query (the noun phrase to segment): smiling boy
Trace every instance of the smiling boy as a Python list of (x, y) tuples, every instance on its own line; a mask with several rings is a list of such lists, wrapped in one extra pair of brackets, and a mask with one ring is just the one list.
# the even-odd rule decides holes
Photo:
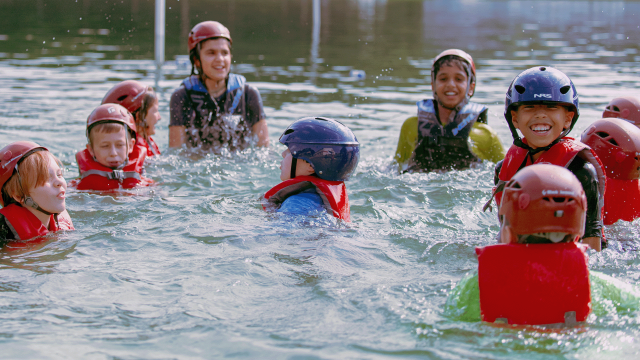
[[(500, 205), (502, 189), (520, 169), (535, 163), (550, 163), (564, 167), (571, 171), (581, 183), (587, 198), (587, 214), (584, 237), (582, 241), (598, 251), (606, 244), (602, 235), (602, 211), (605, 183), (604, 169), (596, 155), (587, 145), (566, 136), (574, 126), (579, 116), (578, 95), (572, 82), (565, 74), (551, 67), (534, 67), (523, 72), (514, 79), (506, 94), (505, 109), (505, 116), (511, 131), (514, 141), (504, 160), (497, 163), (495, 173), (495, 190), (496, 202)], [(549, 201), (554, 201), (553, 194), (550, 193)], [(521, 132), (524, 139), (519, 136), (517, 130)], [(488, 202), (485, 209), (489, 207)]]
[(409, 118), (403, 124), (395, 157), (401, 171), (422, 171), (426, 172), (435, 170), (464, 169), (481, 159), (496, 162), (504, 158), (504, 149), (496, 134), (487, 124), (487, 106), (469, 102), (475, 91), (476, 81), (475, 65), (471, 56), (462, 50), (453, 49), (442, 52), (435, 58), (431, 72), (431, 81), (434, 99), (418, 101), (418, 116)]
[(81, 179), (75, 184), (78, 190), (112, 190), (120, 188), (131, 188), (141, 185), (149, 185), (153, 181), (142, 176), (144, 161), (146, 157), (146, 149), (136, 146), (136, 126), (132, 115), (121, 105), (113, 104), (104, 104), (97, 107), (89, 116), (87, 120), (87, 137), (88, 143), (85, 149), (76, 154)]

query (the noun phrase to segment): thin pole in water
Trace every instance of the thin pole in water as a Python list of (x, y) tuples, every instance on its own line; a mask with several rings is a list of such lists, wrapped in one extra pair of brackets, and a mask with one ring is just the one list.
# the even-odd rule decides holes
[(320, 29), (321, 31), (321, 11), (320, 0), (313, 0), (312, 7), (312, 41), (310, 54), (311, 69), (313, 80), (316, 74), (319, 55)]
[(155, 60), (156, 66), (155, 89), (157, 91), (159, 91), (159, 82), (162, 76), (162, 67), (164, 63), (164, 59), (165, 31), (165, 0), (155, 0)]

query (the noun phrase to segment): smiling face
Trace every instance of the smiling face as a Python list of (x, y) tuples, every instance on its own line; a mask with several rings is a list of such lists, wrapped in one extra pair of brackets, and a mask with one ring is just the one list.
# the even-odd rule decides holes
[(146, 136), (155, 135), (155, 126), (160, 119), (161, 119), (159, 111), (159, 105), (157, 99), (149, 109), (145, 117), (146, 126), (145, 130)]
[(557, 139), (563, 131), (571, 126), (574, 112), (569, 111), (564, 106), (551, 104), (545, 105), (540, 104), (530, 105), (525, 104), (518, 107), (519, 109), (511, 111), (513, 125), (521, 131), (529, 146), (536, 148), (547, 146)]
[(87, 149), (96, 160), (99, 163), (110, 168), (115, 169), (122, 165), (127, 158), (129, 153), (134, 149), (135, 139), (128, 139), (124, 125), (117, 125), (120, 127), (119, 131), (110, 133), (106, 132), (96, 131), (100, 129), (92, 129), (91, 134), (92, 143), (87, 145)]
[(436, 94), (439, 100), (445, 108), (451, 109), (455, 108), (458, 104), (464, 100), (467, 95), (467, 93), (472, 96), (475, 83), (471, 84), (470, 89), (467, 89), (468, 81), (469, 80), (465, 70), (457, 66), (444, 64), (439, 70), (435, 78), (435, 82), (432, 86), (433, 90)]
[(46, 181), (42, 184), (28, 189), (28, 195), (44, 210), (54, 213), (60, 213), (65, 211), (65, 197), (67, 186), (66, 182), (63, 176), (63, 172), (56, 160), (49, 153), (48, 158), (48, 176)]
[(196, 66), (202, 70), (206, 78), (216, 81), (225, 80), (229, 74), (231, 63), (231, 53), (228, 40), (223, 38), (205, 40), (202, 44), (199, 54), (200, 60), (196, 60)]

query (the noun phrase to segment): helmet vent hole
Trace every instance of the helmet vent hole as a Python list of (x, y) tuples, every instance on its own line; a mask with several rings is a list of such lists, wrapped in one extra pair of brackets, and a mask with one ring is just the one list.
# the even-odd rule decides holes
[(608, 142), (615, 146), (619, 146), (619, 144), (612, 138), (608, 140)]
[(122, 101), (128, 97), (128, 95), (124, 95), (117, 98), (118, 101)]
[(321, 117), (316, 117), (315, 119), (317, 120), (328, 121), (328, 119)]
[(540, 71), (545, 71), (546, 69), (546, 67), (540, 67)]
[(513, 180), (508, 183), (507, 183), (506, 187), (511, 188), (513, 188), (520, 189), (521, 187), (519, 183)]
[(596, 132), (597, 136), (601, 137), (602, 138), (606, 138), (610, 136), (607, 132), (605, 132), (599, 131), (601, 132)]
[(526, 90), (523, 86), (519, 85), (515, 85), (515, 88), (518, 93), (523, 94), (525, 91)]
[(284, 135), (287, 135), (292, 133), (296, 130), (292, 129), (287, 129), (284, 133)]
[(572, 88), (568, 85), (564, 86), (560, 88), (560, 92), (563, 94), (565, 94)]
[(616, 106), (614, 104), (613, 109), (614, 111), (618, 112), (621, 110)]

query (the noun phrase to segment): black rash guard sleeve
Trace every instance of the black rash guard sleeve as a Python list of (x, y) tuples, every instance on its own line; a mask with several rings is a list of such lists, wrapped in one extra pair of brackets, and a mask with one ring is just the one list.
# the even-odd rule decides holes
[(184, 86), (179, 86), (173, 93), (170, 100), (170, 121), (169, 126), (183, 126), (187, 127), (190, 121), (194, 111), (191, 107), (191, 103), (188, 97), (186, 90)]
[[(585, 192), (587, 200), (587, 210), (585, 228), (585, 235), (582, 237), (598, 237), (602, 238), (602, 233), (603, 225), (601, 215), (599, 200), (599, 193), (597, 175), (595, 170), (591, 164), (580, 158), (575, 158), (568, 168), (579, 180)], [(499, 180), (499, 174), (504, 161), (500, 161), (495, 165), (494, 184), (497, 185)]]
[(10, 240), (15, 240), (15, 237), (13, 233), (9, 227), (5, 218), (4, 215), (0, 214), (0, 248), (4, 247)]
[(247, 84), (245, 85), (247, 110), (247, 121), (249, 126), (251, 127), (261, 120), (266, 118), (263, 107), (261, 96), (257, 88), (253, 86)]
[(601, 207), (599, 203), (599, 197), (598, 180), (595, 168), (591, 164), (580, 158), (575, 158), (569, 166), (568, 168), (578, 179), (582, 185), (587, 199), (587, 209), (585, 229), (585, 233), (583, 237), (598, 237), (602, 238), (602, 233), (603, 225), (601, 215)]

